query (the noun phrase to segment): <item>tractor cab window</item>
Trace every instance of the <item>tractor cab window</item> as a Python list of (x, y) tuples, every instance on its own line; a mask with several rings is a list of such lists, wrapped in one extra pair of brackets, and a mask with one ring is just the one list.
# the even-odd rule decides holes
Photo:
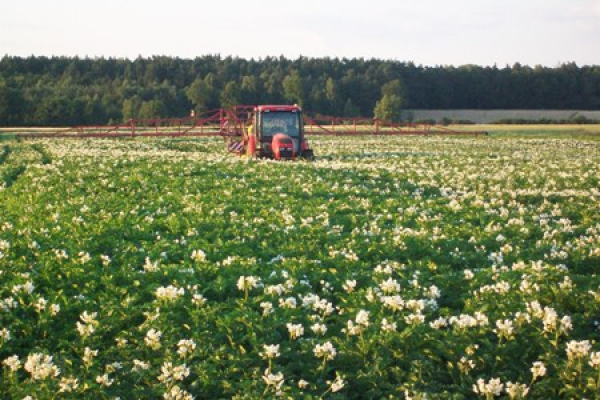
[(262, 135), (264, 136), (271, 137), (278, 133), (283, 133), (291, 137), (299, 137), (300, 133), (300, 114), (295, 112), (264, 112), (262, 115)]

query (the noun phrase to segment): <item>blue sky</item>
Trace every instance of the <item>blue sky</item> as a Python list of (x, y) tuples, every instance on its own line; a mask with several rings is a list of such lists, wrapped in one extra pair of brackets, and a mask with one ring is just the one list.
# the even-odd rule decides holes
[(555, 66), (565, 62), (575, 62), (579, 65), (600, 65), (600, 0), (351, 0), (259, 1), (223, 0), (201, 1), (179, 0), (164, 1), (120, 0), (87, 1), (83, 0), (0, 0), (0, 55), (47, 55), (125, 57), (164, 55), (188, 58), (209, 54), (255, 58), (284, 55), (289, 58), (306, 57), (355, 57), (391, 59), (425, 65), (510, 65), (514, 64)]

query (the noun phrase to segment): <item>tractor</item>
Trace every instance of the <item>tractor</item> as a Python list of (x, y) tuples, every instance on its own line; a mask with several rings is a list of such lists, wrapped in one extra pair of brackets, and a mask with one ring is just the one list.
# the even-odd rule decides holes
[(246, 122), (246, 130), (244, 134), (243, 147), (247, 156), (251, 157), (268, 158), (276, 160), (302, 158), (313, 159), (313, 151), (309, 147), (308, 142), (305, 137), (302, 109), (296, 105), (259, 105), (254, 108)]

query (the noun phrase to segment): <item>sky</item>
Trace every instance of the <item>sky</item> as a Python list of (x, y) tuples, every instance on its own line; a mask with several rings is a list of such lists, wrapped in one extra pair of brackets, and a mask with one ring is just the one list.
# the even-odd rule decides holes
[(62, 56), (130, 58), (160, 56), (191, 58), (208, 54), (258, 59), (273, 56), (294, 59), (301, 57), (375, 58), (408, 62), (429, 66), (470, 64), (501, 67), (518, 63), (531, 66), (540, 65), (554, 67), (571, 61), (579, 65), (600, 65), (600, 0), (306, 0), (302, 1), (278, 0), (214, 0), (210, 1), (174, 0), (165, 1), (147, 0), (0, 0), (0, 56)]

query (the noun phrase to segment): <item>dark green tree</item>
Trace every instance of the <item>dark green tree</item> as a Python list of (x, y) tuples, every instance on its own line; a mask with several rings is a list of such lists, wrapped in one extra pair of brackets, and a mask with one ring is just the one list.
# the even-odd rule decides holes
[(25, 100), (21, 89), (17, 88), (9, 87), (4, 81), (0, 79), (0, 125), (5, 126), (12, 126), (21, 124), (25, 117), (26, 107)]
[(294, 70), (284, 78), (283, 83), (283, 94), (285, 99), (303, 107), (305, 98), (303, 81), (298, 72)]
[(129, 98), (124, 100), (122, 109), (123, 119), (125, 123), (131, 119), (137, 119), (138, 117), (142, 102), (140, 98), (136, 96)]
[(238, 84), (233, 81), (229, 81), (225, 86), (220, 95), (220, 101), (221, 107), (227, 108), (235, 105), (240, 103), (240, 92)]
[(256, 77), (247, 75), (242, 78), (241, 88), (240, 99), (242, 103), (247, 105), (258, 104), (259, 101), (258, 84)]
[(340, 102), (338, 86), (333, 78), (329, 77), (326, 81), (325, 86), (325, 96), (328, 102), (328, 108), (327, 113), (331, 115), (339, 115), (339, 108)]
[(343, 116), (350, 117), (357, 117), (359, 116), (359, 112), (358, 108), (354, 106), (352, 100), (348, 98), (344, 106), (343, 112)]
[(185, 91), (187, 97), (191, 102), (194, 108), (197, 113), (201, 112), (207, 109), (210, 102), (213, 94), (213, 90), (211, 86), (204, 80), (197, 78), (193, 82)]
[(161, 100), (157, 99), (151, 100), (142, 102), (139, 111), (139, 119), (150, 119), (165, 118), (165, 104)]

